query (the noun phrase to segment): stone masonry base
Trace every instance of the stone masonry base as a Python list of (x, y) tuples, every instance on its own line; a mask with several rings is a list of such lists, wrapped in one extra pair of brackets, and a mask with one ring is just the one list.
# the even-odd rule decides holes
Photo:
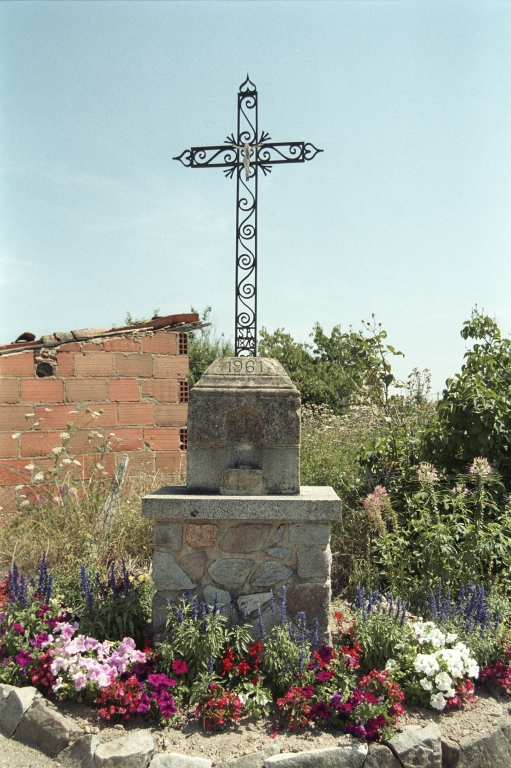
[(293, 619), (299, 611), (305, 611), (309, 628), (315, 618), (319, 622), (320, 634), (326, 638), (328, 634), (328, 620), (331, 595), (330, 584), (331, 557), (330, 546), (330, 521), (321, 521), (221, 519), (194, 521), (171, 519), (155, 519), (154, 535), (153, 578), (157, 592), (153, 604), (153, 631), (158, 634), (164, 631), (168, 604), (177, 602), (185, 590), (212, 604), (217, 591), (220, 601), (228, 606), (233, 598), (238, 610), (255, 620), (259, 604), (266, 626), (270, 623), (270, 590), (275, 594), (277, 610), (282, 586), (287, 588), (287, 613)]

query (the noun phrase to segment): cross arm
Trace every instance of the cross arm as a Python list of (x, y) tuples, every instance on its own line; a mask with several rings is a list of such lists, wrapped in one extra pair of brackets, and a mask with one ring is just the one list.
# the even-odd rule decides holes
[(224, 145), (204, 147), (192, 147), (186, 150), (179, 156), (172, 158), (181, 162), (184, 166), (193, 168), (212, 167), (222, 167), (226, 168), (236, 166), (239, 162), (237, 149), (231, 146), (224, 144)]
[(270, 172), (269, 166), (277, 164), (305, 162), (313, 159), (318, 153), (324, 151), (316, 148), (313, 144), (304, 142), (274, 142), (262, 144), (259, 148), (256, 161), (265, 173)]

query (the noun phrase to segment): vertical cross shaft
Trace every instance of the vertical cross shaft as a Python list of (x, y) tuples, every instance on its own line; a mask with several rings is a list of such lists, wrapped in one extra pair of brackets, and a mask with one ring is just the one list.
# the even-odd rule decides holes
[(222, 167), (226, 176), (232, 178), (235, 172), (237, 181), (235, 317), (235, 356), (256, 356), (257, 350), (257, 207), (258, 167), (266, 175), (271, 172), (272, 166), (276, 164), (304, 162), (313, 159), (320, 150), (310, 143), (298, 142), (271, 142), (269, 134), (263, 131), (259, 135), (258, 122), (257, 89), (248, 76), (239, 89), (238, 102), (237, 136), (229, 135), (222, 146), (193, 147), (174, 159), (189, 167)]

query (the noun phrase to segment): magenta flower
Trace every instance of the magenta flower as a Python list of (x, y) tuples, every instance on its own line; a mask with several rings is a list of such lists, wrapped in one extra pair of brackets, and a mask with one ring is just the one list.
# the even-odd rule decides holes
[(12, 626), (15, 631), (19, 634), (23, 635), (25, 632), (25, 630), (21, 624), (17, 622), (13, 622)]
[(158, 690), (158, 691), (165, 687), (174, 687), (177, 683), (176, 679), (169, 678), (163, 673), (156, 673), (148, 676), (147, 683), (152, 687)]
[(150, 711), (151, 705), (151, 701), (145, 692), (141, 697), (139, 703), (137, 707), (137, 713), (146, 713)]
[(174, 701), (172, 694), (163, 691), (158, 700), (158, 706), (163, 717), (168, 718), (172, 717), (177, 711), (177, 708)]
[(188, 668), (186, 662), (182, 660), (175, 660), (172, 664), (172, 669), (176, 675), (185, 674), (188, 670)]
[(33, 663), (33, 659), (29, 652), (22, 649), (18, 652), (14, 658), (15, 660), (22, 668), (29, 664)]
[(334, 673), (326, 670), (323, 670), (315, 674), (317, 680), (321, 682), (325, 682), (330, 680), (333, 676), (334, 678)]

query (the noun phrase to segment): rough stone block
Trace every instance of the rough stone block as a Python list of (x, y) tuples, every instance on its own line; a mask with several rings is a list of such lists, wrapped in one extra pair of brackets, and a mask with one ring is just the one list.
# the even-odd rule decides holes
[(278, 562), (272, 561), (267, 561), (258, 568), (251, 579), (251, 583), (256, 586), (272, 586), (279, 582), (284, 581), (291, 575), (292, 571), (290, 568)]
[(311, 623), (314, 619), (318, 620), (320, 626), (324, 626), (328, 625), (328, 615), (330, 596), (330, 590), (328, 586), (302, 584), (294, 588), (287, 598), (287, 611), (293, 618), (299, 611), (305, 611), (308, 623)]
[(401, 768), (401, 765), (392, 752), (386, 745), (371, 743), (369, 746), (368, 756), (364, 764), (364, 768)]
[(356, 744), (322, 749), (297, 753), (287, 753), (276, 755), (266, 759), (264, 764), (265, 768), (363, 768), (368, 752), (367, 744)]
[(441, 740), (441, 748), (443, 765), (447, 768), (455, 768), (458, 764), (460, 753), (460, 747), (458, 743), (443, 737)]
[(271, 530), (271, 525), (267, 524), (251, 524), (247, 523), (231, 527), (223, 538), (218, 542), (221, 549), (230, 553), (250, 553), (262, 548)]
[(101, 741), (101, 737), (97, 735), (85, 734), (77, 739), (76, 741), (61, 752), (58, 756), (58, 763), (65, 768), (96, 768), (94, 758), (94, 754)]
[(238, 598), (238, 605), (240, 610), (244, 610), (250, 614), (257, 610), (259, 605), (262, 611), (264, 605), (270, 600), (271, 594), (270, 592), (265, 592), (263, 593), (259, 593), (244, 595)]
[(330, 576), (331, 554), (328, 550), (321, 549), (317, 547), (301, 547), (297, 553), (297, 571), (300, 578), (311, 579), (323, 582)]
[(267, 554), (271, 557), (287, 560), (291, 558), (292, 552), (291, 548), (283, 547), (271, 547), (266, 550)]
[(261, 751), (252, 753), (230, 761), (225, 761), (217, 764), (217, 768), (262, 768), (266, 759), (280, 753), (280, 748), (272, 745)]
[(179, 523), (169, 523), (156, 521), (154, 527), (154, 545), (156, 548), (165, 547), (175, 550), (180, 550), (182, 546), (182, 530), (183, 526)]
[(0, 733), (8, 738), (12, 737), (23, 715), (29, 708), (33, 704), (35, 700), (41, 698), (41, 695), (33, 686), (22, 688), (12, 688), (4, 702), (0, 715)]
[(280, 544), (283, 540), (285, 531), (287, 526), (284, 524), (280, 524), (275, 531), (271, 538), (269, 542), (271, 544)]
[(182, 568), (178, 564), (172, 555), (168, 552), (156, 550), (153, 555), (153, 579), (155, 587), (158, 591), (166, 591), (192, 589), (196, 586)]
[(156, 748), (154, 739), (151, 733), (145, 730), (139, 730), (121, 738), (112, 741), (101, 743), (96, 750), (95, 755), (95, 760), (96, 768), (146, 768), (156, 752)]
[(180, 562), (184, 569), (194, 578), (198, 580), (203, 577), (208, 559), (206, 552), (203, 550), (197, 550), (181, 557)]
[(198, 548), (205, 548), (212, 547), (216, 540), (218, 533), (218, 526), (207, 524), (200, 525), (188, 524), (186, 530), (186, 540), (191, 547)]
[(230, 593), (226, 591), (216, 587), (212, 585), (208, 585), (203, 589), (204, 599), (208, 604), (213, 605), (215, 600), (215, 594), (218, 593), (218, 599), (219, 603), (224, 605), (226, 614), (231, 602)]
[(495, 729), (491, 733), (482, 735), (475, 733), (460, 740), (460, 757), (456, 768), (493, 768), (511, 765), (511, 722), (509, 718), (505, 717), (499, 719), (495, 725)]
[(180, 590), (178, 591), (159, 591), (154, 595), (152, 607), (152, 614), (153, 632), (159, 635), (165, 632), (166, 626), (166, 622), (169, 610), (169, 604), (175, 604), (181, 597), (184, 591)]
[(164, 754), (158, 754), (151, 762), (149, 768), (210, 768), (213, 762), (209, 759), (175, 753), (166, 753)]
[(291, 525), (289, 531), (289, 539), (291, 543), (296, 544), (314, 545), (324, 549), (328, 545), (330, 538), (330, 523), (310, 523), (308, 524), (299, 524)]
[(228, 589), (233, 589), (242, 586), (254, 564), (253, 560), (245, 559), (230, 558), (226, 559), (221, 559), (217, 560), (209, 566), (208, 571), (214, 581)]
[(80, 735), (84, 732), (73, 719), (63, 715), (52, 705), (48, 701), (40, 699), (35, 701), (31, 707), (24, 713), (14, 734), (15, 739), (30, 746), (35, 747), (52, 757), (56, 756), (67, 747), (72, 738)]
[(1, 713), (8, 696), (11, 691), (15, 689), (15, 686), (10, 685), (6, 684), (0, 684), (0, 713)]
[(441, 735), (439, 727), (433, 723), (423, 728), (407, 730), (394, 736), (388, 743), (391, 749), (396, 753), (403, 768), (442, 768)]

